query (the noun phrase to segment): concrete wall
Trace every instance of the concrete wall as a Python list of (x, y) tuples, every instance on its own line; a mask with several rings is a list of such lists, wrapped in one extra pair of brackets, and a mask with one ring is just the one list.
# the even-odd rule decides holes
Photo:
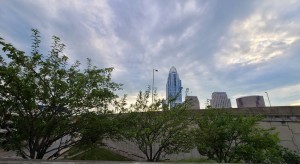
[[(134, 143), (127, 141), (119, 141), (105, 140), (104, 142), (107, 146), (105, 147), (112, 151), (116, 153), (126, 157), (133, 160), (138, 161), (146, 161), (146, 157), (138, 148)], [(197, 149), (195, 148), (190, 151), (185, 153), (172, 154), (170, 155), (162, 156), (161, 159), (168, 160), (179, 160), (184, 159), (199, 158), (200, 156)], [(154, 151), (158, 149), (158, 146), (154, 146), (153, 151), (154, 149)]]
[(300, 106), (296, 106), (298, 107), (279, 107), (263, 108), (264, 114), (265, 112), (264, 119), (258, 124), (262, 127), (267, 128), (275, 127), (275, 132), (278, 132), (279, 137), (281, 141), (280, 142), (281, 145), (295, 151), (300, 155)]
[[(229, 110), (237, 114), (242, 114), (246, 116), (253, 115), (260, 115), (264, 117), (264, 119), (258, 123), (260, 127), (267, 128), (275, 127), (275, 132), (279, 132), (280, 144), (283, 146), (296, 151), (300, 156), (300, 106), (284, 106), (280, 107), (271, 107), (249, 108), (245, 108), (223, 109), (225, 110)], [(146, 158), (140, 150), (131, 142), (106, 140), (105, 142), (111, 150), (132, 159), (139, 161), (144, 161)], [(201, 156), (196, 149), (194, 149), (187, 153), (183, 153), (168, 155), (163, 159), (178, 160), (188, 158), (198, 158)], [(204, 110), (194, 110), (193, 112), (198, 113), (202, 113)]]

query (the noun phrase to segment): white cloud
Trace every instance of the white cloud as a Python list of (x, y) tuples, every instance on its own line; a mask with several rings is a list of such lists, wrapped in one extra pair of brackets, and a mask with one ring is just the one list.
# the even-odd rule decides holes
[[(293, 90), (300, 91), (295, 87), (288, 91), (275, 89), (288, 88), (298, 82), (299, 63), (300, 59), (298, 52), (300, 31), (299, 2), (287, 0), (283, 3), (279, 1), (229, 1), (223, 2), (190, 0), (186, 1), (169, 1), (165, 0), (137, 1), (130, 3), (126, 1), (102, 0), (93, 0), (59, 1), (55, 0), (45, 1), (41, 0), (13, 1), (2, 1), (0, 8), (0, 18), (2, 22), (0, 26), (1, 37), (7, 38), (11, 42), (21, 46), (28, 45), (31, 27), (41, 30), (43, 45), (47, 45), (45, 52), (49, 49), (51, 35), (58, 35), (67, 46), (65, 53), (73, 60), (79, 60), (85, 63), (85, 58), (91, 58), (94, 64), (100, 67), (115, 67), (113, 74), (113, 81), (125, 84), (122, 92), (129, 95), (129, 101), (133, 102), (139, 90), (145, 90), (147, 85), (152, 83), (152, 67), (160, 70), (155, 75), (155, 85), (161, 98), (165, 97), (165, 88), (169, 69), (173, 65), (177, 68), (184, 88), (190, 88), (190, 95), (197, 95), (202, 107), (213, 91), (226, 91), (229, 96), (237, 97), (242, 95), (263, 94), (266, 89), (270, 94), (271, 101), (278, 105), (291, 104), (300, 99)], [(235, 105), (235, 98), (231, 101)]]
[(185, 1), (180, 1), (176, 3), (175, 7), (175, 11), (174, 15), (177, 17), (187, 16), (195, 14), (199, 14), (204, 13), (208, 6), (208, 3), (202, 4), (201, 6), (198, 4), (196, 3), (199, 1), (195, 0), (187, 0)]
[(272, 104), (273, 105), (274, 103), (275, 107), (277, 105), (283, 105), (288, 106), (286, 105), (296, 104), (299, 99), (300, 83), (297, 84), (285, 86), (281, 86), (277, 88), (273, 89), (268, 92), (269, 93)]
[(234, 22), (229, 29), (229, 33), (221, 39), (220, 43), (223, 47), (220, 51), (215, 54), (216, 61), (223, 63), (226, 65), (235, 65), (233, 64), (248, 65), (262, 63), (266, 62), (272, 59), (283, 55), (287, 55), (292, 45), (296, 43), (300, 38), (300, 37), (294, 34), (295, 28), (300, 28), (300, 23), (295, 23), (291, 26), (285, 22), (280, 21), (276, 13), (271, 12), (266, 15), (262, 13), (255, 13), (250, 15), (247, 19), (243, 20), (239, 20)]
[(300, 100), (298, 100), (296, 101), (291, 103), (290, 105), (293, 106), (300, 106)]

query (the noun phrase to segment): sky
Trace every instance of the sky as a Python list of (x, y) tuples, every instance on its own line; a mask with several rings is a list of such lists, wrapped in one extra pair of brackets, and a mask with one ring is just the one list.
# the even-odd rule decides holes
[[(174, 65), (182, 82), (183, 95), (197, 96), (203, 110), (207, 99), (211, 98), (212, 91), (226, 92), (231, 101), (233, 107), (236, 107), (236, 98), (243, 96), (254, 95), (264, 96), (266, 105), (269, 105), (265, 91), (269, 94), (272, 106), (300, 105), (300, 1), (294, 0), (274, 0), (270, 1), (254, 0), (249, 1), (235, 0), (109, 0), (6, 0), (0, 0), (0, 37), (11, 43), (19, 49), (29, 53), (31, 49), (31, 28), (37, 29), (41, 32), (42, 40), (42, 48), (45, 53), (50, 52), (51, 39), (53, 35), (60, 37), (63, 43), (67, 46), (64, 52), (69, 58), (71, 63), (78, 60), (85, 64), (86, 58), (91, 58), (93, 64), (100, 68), (114, 67), (113, 75), (113, 82), (123, 83), (123, 90), (117, 92), (119, 96), (128, 94), (128, 103), (134, 102), (138, 92), (146, 90), (148, 85), (152, 85), (153, 75), (153, 68), (159, 71), (154, 73), (155, 87), (160, 98), (166, 98), (166, 86), (169, 69)], [(185, 92), (188, 87), (190, 92)]]

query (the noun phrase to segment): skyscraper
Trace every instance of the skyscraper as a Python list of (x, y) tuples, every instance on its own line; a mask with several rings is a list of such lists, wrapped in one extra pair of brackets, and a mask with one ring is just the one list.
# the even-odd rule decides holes
[(212, 95), (212, 99), (210, 100), (210, 104), (212, 108), (231, 108), (231, 102), (229, 98), (227, 96), (226, 92), (213, 92)]
[(173, 66), (172, 66), (169, 72), (168, 79), (166, 86), (166, 97), (168, 101), (173, 100), (171, 99), (175, 98), (175, 100), (169, 103), (171, 108), (175, 106), (175, 104), (180, 103), (182, 103), (182, 92), (181, 81), (177, 72), (176, 68)]

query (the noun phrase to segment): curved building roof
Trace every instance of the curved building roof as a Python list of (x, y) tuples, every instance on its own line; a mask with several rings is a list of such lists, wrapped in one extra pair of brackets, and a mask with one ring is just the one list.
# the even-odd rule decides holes
[(177, 71), (175, 67), (173, 66), (172, 66), (169, 72), (170, 73), (177, 73)]
[(237, 98), (238, 99), (242, 98), (246, 98), (259, 97), (264, 97), (260, 95), (248, 95), (250, 96), (245, 96)]

